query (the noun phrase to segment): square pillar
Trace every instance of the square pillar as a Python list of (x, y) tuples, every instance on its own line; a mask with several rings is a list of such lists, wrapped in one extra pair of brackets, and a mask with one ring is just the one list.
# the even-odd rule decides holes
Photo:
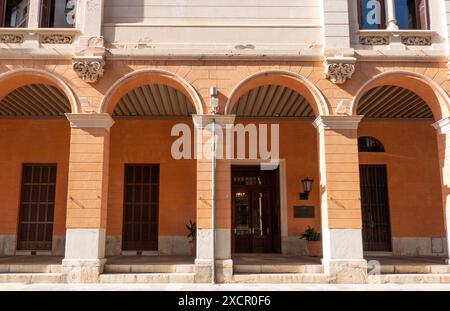
[[(231, 214), (229, 196), (231, 187), (230, 176), (230, 164), (225, 158), (225, 137), (228, 127), (234, 124), (235, 116), (211, 115), (194, 115), (193, 119), (195, 127), (195, 153), (197, 161), (197, 257), (195, 261), (196, 265), (196, 282), (210, 282), (212, 276), (213, 254), (213, 237), (215, 241), (214, 253), (216, 273), (216, 280), (221, 283), (231, 279), (232, 273), (231, 248)], [(213, 138), (212, 127), (213, 119), (216, 125), (216, 166), (213, 168)], [(212, 212), (213, 200), (213, 188), (215, 192), (215, 221), (213, 226)], [(215, 180), (213, 180), (213, 170), (215, 170)]]
[(447, 248), (447, 262), (450, 266), (449, 252), (450, 248), (450, 119), (448, 116), (432, 125), (437, 130), (438, 140), (438, 151), (440, 168), (441, 178), (442, 195), (443, 205), (443, 215), (445, 223), (446, 230)]
[(357, 139), (357, 127), (363, 116), (322, 116), (315, 119), (314, 126), (318, 129), (321, 203), (323, 258), (324, 272), (331, 276), (336, 283), (367, 283), (367, 264), (363, 257), (362, 224), (360, 193), (358, 148)]
[(108, 188), (110, 128), (114, 122), (109, 114), (66, 114), (71, 126), (71, 134), (69, 168), (68, 195), (66, 228), (67, 226), (65, 257), (63, 261), (63, 272), (66, 276), (68, 282), (78, 283), (89, 282), (97, 282), (100, 273), (102, 273), (105, 260), (105, 244)]

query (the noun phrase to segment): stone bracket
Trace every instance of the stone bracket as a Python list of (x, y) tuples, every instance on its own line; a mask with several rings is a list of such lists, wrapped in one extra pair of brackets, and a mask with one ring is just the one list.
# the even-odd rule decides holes
[(93, 83), (97, 82), (99, 78), (103, 77), (104, 72), (105, 68), (105, 61), (104, 57), (100, 56), (86, 56), (78, 57), (78, 56), (73, 58), (73, 69), (78, 75), (82, 80), (88, 83)]
[(355, 71), (356, 58), (352, 57), (328, 57), (323, 61), (324, 73), (326, 78), (332, 80), (330, 81), (336, 84), (343, 84), (349, 79), (350, 79)]

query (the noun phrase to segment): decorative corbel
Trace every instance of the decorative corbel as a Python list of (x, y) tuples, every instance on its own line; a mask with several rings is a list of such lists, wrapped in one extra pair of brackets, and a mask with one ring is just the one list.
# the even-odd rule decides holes
[(78, 57), (73, 58), (73, 68), (74, 70), (82, 80), (88, 83), (93, 83), (97, 82), (99, 78), (103, 76), (105, 68), (105, 59), (101, 56), (84, 56)]
[(352, 57), (327, 57), (323, 63), (325, 77), (329, 79), (336, 84), (341, 84), (345, 83), (347, 79), (350, 79), (355, 71), (356, 58)]

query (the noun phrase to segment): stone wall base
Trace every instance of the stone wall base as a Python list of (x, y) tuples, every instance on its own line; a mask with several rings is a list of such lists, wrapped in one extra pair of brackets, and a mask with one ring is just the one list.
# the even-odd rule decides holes
[[(189, 242), (190, 240), (185, 236), (160, 236), (158, 240), (158, 255), (163, 256), (187, 256), (191, 255), (191, 247)], [(116, 256), (120, 256), (122, 253), (122, 236), (106, 236), (106, 257)]]
[(0, 235), (0, 256), (11, 256), (15, 255), (16, 248), (17, 244), (17, 240), (16, 235)]
[(307, 244), (305, 240), (303, 240), (296, 236), (285, 236), (283, 237), (282, 238), (282, 254), (286, 255), (303, 256), (307, 256), (308, 254)]
[(69, 259), (64, 259), (62, 263), (63, 266), (62, 271), (67, 283), (99, 283), (99, 276), (103, 271), (106, 260), (104, 259), (85, 259), (81, 260)]
[(392, 237), (393, 256), (435, 256), (444, 257), (448, 256), (447, 243), (447, 239), (442, 237), (435, 238), (429, 237)]

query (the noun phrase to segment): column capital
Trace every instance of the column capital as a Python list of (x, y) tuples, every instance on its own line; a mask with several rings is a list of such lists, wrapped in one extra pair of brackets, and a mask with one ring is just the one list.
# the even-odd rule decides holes
[(107, 113), (97, 114), (77, 114), (65, 113), (66, 116), (70, 123), (71, 128), (101, 128), (105, 129), (109, 131), (112, 126), (114, 122), (113, 118)]
[(356, 130), (360, 122), (364, 116), (360, 115), (354, 116), (321, 116), (317, 117), (313, 124), (318, 131), (321, 132), (325, 130), (341, 130), (345, 129), (352, 130)]
[(432, 125), (438, 132), (440, 134), (448, 134), (446, 133), (450, 132), (450, 117), (447, 117), (436, 122)]
[(235, 119), (236, 115), (193, 115), (192, 117), (195, 127), (198, 128), (202, 129), (204, 128), (213, 122), (214, 119), (215, 123), (223, 127), (234, 124)]

